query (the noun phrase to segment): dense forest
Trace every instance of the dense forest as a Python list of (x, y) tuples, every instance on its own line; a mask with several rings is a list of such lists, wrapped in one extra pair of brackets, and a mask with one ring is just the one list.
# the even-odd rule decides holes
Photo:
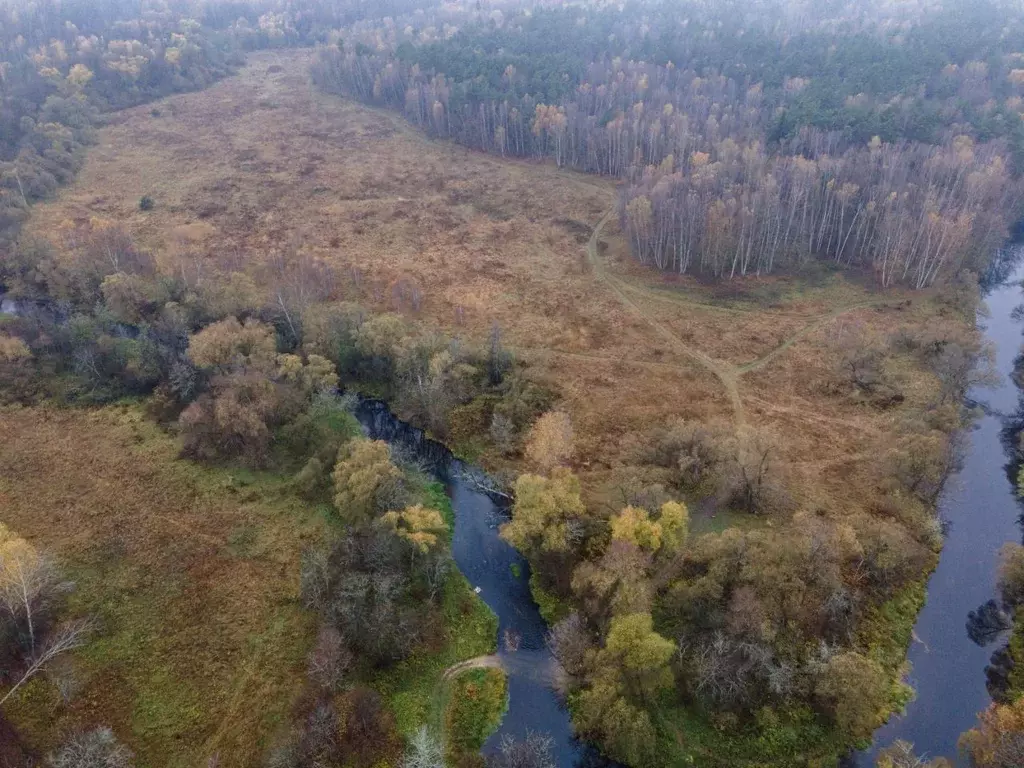
[(1024, 148), (1021, 105), (1023, 31), (1018, 17), (996, 3), (904, 8), (897, 14), (832, 4), (641, 3), (597, 10), (575, 5), (515, 11), (443, 8), (375, 24), (366, 21), (334, 35), (335, 43), (323, 51), (316, 78), (325, 88), (398, 109), (431, 134), (504, 155), (554, 158), (557, 164), (625, 178), (619, 210), (639, 261), (666, 270), (718, 277), (767, 273), (818, 258), (872, 272), (883, 287), (899, 283), (921, 288), (966, 267), (978, 270), (1016, 215), (1021, 194), (1014, 170)]
[[(714, 742), (720, 764), (827, 765), (865, 740), (910, 694), (901, 670), (909, 632), (943, 539), (933, 505), (957, 459), (960, 401), (987, 355), (972, 330), (979, 274), (1020, 215), (1024, 174), (1024, 13), (1011, 2), (669, 2), (383, 1), (76, 2), (0, 3), (0, 287), (21, 309), (0, 321), (0, 403), (91, 407), (134, 398), (196, 464), (276, 473), (305, 505), (326, 511), (334, 534), (303, 557), (299, 600), (316, 629), (301, 692), (264, 758), (271, 766), (481, 765), (480, 744), (442, 744), (427, 729), (402, 732), (381, 690), (425, 653), (443, 654), (459, 630), (495, 634), (491, 618), (451, 562), (449, 502), (413, 459), (362, 437), (346, 388), (380, 396), (440, 440), (450, 436), (455, 413), (483, 413), (479, 438), (499, 457), (494, 478), (475, 479), (512, 503), (502, 536), (528, 558), (577, 729), (612, 758), (632, 766), (671, 765), (691, 732)], [(927, 405), (901, 420), (860, 514), (840, 519), (820, 507), (801, 507), (775, 468), (770, 435), (680, 419), (652, 426), (641, 440), (622, 440), (623, 463), (652, 476), (598, 509), (587, 505), (572, 431), (555, 382), (532, 380), (496, 325), (482, 344), (420, 326), (398, 312), (374, 314), (346, 296), (337, 273), (298, 251), (279, 256), (269, 289), (243, 271), (167, 270), (116, 221), (71, 222), (61, 248), (20, 234), (33, 206), (73, 180), (98, 129), (117, 110), (208, 86), (244, 66), (247, 50), (318, 45), (311, 78), (323, 90), (398, 111), (430, 136), (500, 156), (531, 159), (620, 180), (615, 211), (636, 261), (660, 270), (709, 280), (801, 272), (820, 262), (888, 289), (933, 289), (940, 314), (963, 332), (903, 329), (881, 340), (853, 333), (837, 342), (842, 360), (830, 390), (879, 412), (904, 400), (882, 358), (899, 356), (928, 377)], [(3, 707), (45, 676), (64, 695), (58, 661), (85, 647), (103, 628), (69, 607), (69, 584), (56, 560), (4, 526), (0, 509), (0, 767), (45, 763), (64, 768), (131, 765), (128, 737), (92, 721), (44, 756)], [(1021, 740), (1024, 715), (993, 710), (965, 747), (978, 768), (1018, 766), (1003, 737)], [(698, 497), (739, 513), (749, 524), (691, 536), (688, 500)], [(544, 768), (553, 764), (542, 737), (502, 745), (486, 765)], [(1006, 600), (1021, 603), (1021, 555), (1007, 554)], [(883, 753), (883, 767), (922, 765), (907, 744)], [(392, 289), (396, 307), (419, 307), (419, 287), (401, 282)], [(160, 204), (143, 196), (141, 212)]]

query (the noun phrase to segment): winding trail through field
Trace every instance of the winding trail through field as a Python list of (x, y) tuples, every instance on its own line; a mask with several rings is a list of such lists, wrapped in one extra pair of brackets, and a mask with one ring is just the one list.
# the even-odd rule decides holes
[(883, 306), (889, 306), (889, 301), (882, 299), (876, 299), (857, 303), (839, 308), (818, 318), (796, 332), (774, 349), (761, 357), (737, 367), (736, 371), (740, 375), (763, 368), (801, 339), (822, 328), (831, 322), (844, 315), (859, 309)]
[(608, 273), (598, 251), (598, 244), (605, 225), (614, 214), (614, 209), (610, 209), (601, 219), (595, 227), (586, 247), (588, 260), (596, 276), (608, 286), (626, 308), (650, 325), (675, 350), (702, 366), (719, 379), (732, 405), (734, 421), (738, 432), (742, 433), (746, 424), (744, 407), (739, 392), (735, 367), (725, 362), (714, 359), (702, 351), (687, 344), (668, 328), (645, 312), (643, 308), (629, 297), (626, 290), (618, 279)]
[[(798, 330), (765, 355), (742, 365), (736, 365), (715, 358), (688, 344), (669, 328), (648, 313), (629, 293), (645, 299), (745, 315), (749, 310), (718, 306), (704, 302), (691, 301), (682, 297), (667, 295), (657, 289), (628, 282), (609, 273), (604, 262), (600, 257), (598, 245), (605, 226), (614, 214), (614, 208), (606, 212), (596, 225), (586, 246), (587, 257), (596, 277), (606, 284), (628, 310), (651, 326), (671, 347), (710, 372), (719, 380), (732, 405), (734, 423), (743, 445), (747, 424), (745, 406), (738, 386), (743, 375), (762, 369), (783, 354), (797, 342), (845, 315), (861, 309), (892, 306), (892, 300), (878, 299), (854, 303), (819, 316), (779, 312), (778, 316), (814, 318), (809, 323)], [(547, 350), (555, 354), (579, 358), (662, 368), (668, 367), (683, 370), (682, 366), (625, 359), (619, 359)], [(765, 401), (757, 401), (764, 406), (777, 407)]]

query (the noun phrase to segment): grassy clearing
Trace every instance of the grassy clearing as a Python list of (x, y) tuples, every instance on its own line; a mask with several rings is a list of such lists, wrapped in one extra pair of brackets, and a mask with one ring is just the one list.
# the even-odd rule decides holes
[[(177, 442), (143, 419), (140, 407), (127, 405), (95, 410), (14, 409), (0, 412), (0, 428), (8, 437), (0, 446), (0, 519), (45, 551), (55, 554), (76, 586), (68, 612), (98, 617), (100, 632), (72, 661), (82, 689), (69, 705), (62, 705), (52, 685), (39, 678), (9, 705), (8, 712), (36, 749), (50, 750), (66, 730), (105, 722), (136, 752), (139, 766), (196, 766), (215, 754), (225, 766), (253, 766), (291, 725), (292, 707), (303, 687), (307, 654), (315, 636), (316, 622), (299, 604), (299, 561), (302, 550), (328, 538), (333, 517), (295, 498), (286, 480), (262, 472), (206, 468), (177, 458)], [(443, 600), (445, 632), (440, 646), (362, 681), (386, 695), (404, 735), (425, 723), (443, 723), (443, 704), (438, 701), (441, 675), (450, 665), (495, 650), (498, 621), (458, 572), (449, 580)], [(424, 498), (453, 521), (451, 508), (440, 484), (426, 483)]]
[(474, 669), (460, 675), (452, 682), (445, 713), (446, 728), (448, 735), (447, 745), (452, 764), (458, 764), (462, 756), (479, 752), (486, 740), (499, 726), (508, 704), (508, 688), (505, 673), (498, 669)]
[(72, 660), (82, 689), (67, 707), (60, 704), (52, 687), (40, 680), (10, 706), (10, 713), (33, 745), (44, 751), (51, 748), (64, 730), (80, 725), (109, 724), (136, 753), (139, 765), (194, 766), (219, 753), (223, 765), (252, 765), (258, 761), (276, 733), (289, 724), (290, 708), (302, 685), (306, 655), (316, 628), (298, 603), (298, 568), (301, 549), (320, 540), (326, 528), (321, 516), (296, 501), (278, 478), (201, 467), (178, 459), (176, 442), (145, 421), (136, 406), (118, 406), (95, 411), (11, 410), (0, 413), (0, 426), (7, 437), (0, 446), (0, 512), (5, 522), (39, 547), (55, 555), (77, 585), (69, 607), (71, 613), (96, 615), (101, 625), (95, 639)]
[[(168, 274), (202, 268), (246, 271), (260, 286), (276, 278), (271, 256), (286, 245), (321, 261), (335, 272), (335, 299), (356, 301), (375, 311), (400, 309), (423, 328), (483, 341), (495, 320), (533, 378), (559, 389), (573, 421), (583, 482), (589, 493), (621, 459), (622, 440), (676, 417), (705, 423), (731, 419), (732, 406), (718, 381), (651, 330), (652, 320), (688, 346), (727, 363), (739, 366), (762, 357), (823, 315), (879, 296), (856, 278), (816, 265), (803, 274), (748, 278), (715, 285), (643, 269), (628, 256), (628, 245), (612, 219), (597, 244), (603, 262), (649, 319), (630, 313), (591, 268), (583, 252), (588, 233), (614, 203), (612, 182), (535, 163), (498, 159), (443, 142), (429, 142), (397, 115), (320, 94), (308, 82), (309, 50), (254, 53), (243, 72), (198, 93), (178, 95), (155, 106), (122, 111), (102, 131), (75, 183), (62, 190), (57, 200), (36, 207), (26, 232), (60, 242), (65, 227), (99, 217), (123, 224)], [(883, 335), (901, 327), (934, 328), (963, 324), (921, 296), (890, 292), (891, 306), (866, 309), (832, 320), (794, 344), (765, 368), (743, 375), (738, 384), (750, 424), (772, 431), (777, 457), (800, 502), (838, 512), (860, 510), (873, 492), (874, 458), (900, 416), (921, 406), (916, 397), (883, 413), (833, 395), (827, 387), (836, 358), (835, 339), (853, 326)], [(453, 417), (452, 444), (461, 455), (501, 463), (487, 453), (474, 412)], [(423, 304), (416, 312), (397, 303), (392, 288), (402, 279), (422, 288)], [(928, 375), (911, 367), (904, 382), (910, 392), (927, 390)], [(158, 203), (152, 211), (139, 211), (138, 200), (147, 193)]]
[[(838, 340), (861, 331), (883, 340), (902, 329), (961, 330), (966, 323), (924, 294), (887, 293), (885, 306), (868, 306), (819, 322), (838, 310), (879, 298), (859, 280), (821, 268), (802, 275), (743, 279), (716, 286), (643, 270), (628, 256), (628, 246), (612, 220), (596, 244), (603, 266), (643, 315), (633, 314), (584, 258), (585, 234), (613, 205), (611, 183), (545, 166), (484, 156), (447, 143), (429, 143), (399, 117), (317, 93), (307, 83), (308, 50), (254, 54), (243, 72), (200, 93), (172, 97), (156, 116), (149, 108), (124, 111), (104, 130), (76, 182), (51, 203), (37, 206), (26, 231), (60, 242), (65, 226), (101, 217), (123, 224), (168, 274), (202, 268), (244, 271), (264, 288), (276, 277), (271, 255), (289, 249), (315, 257), (334, 271), (336, 300), (354, 300), (372, 310), (403, 310), (417, 326), (482, 342), (495, 320), (531, 377), (558, 390), (574, 424), (579, 471), (591, 509), (621, 504), (623, 445), (642, 441), (650, 427), (678, 418), (705, 423), (731, 422), (735, 408), (720, 380), (679, 351), (684, 346), (729, 366), (742, 366), (786, 346), (764, 365), (736, 377), (747, 425), (768, 433), (782, 474), (799, 507), (817, 509), (836, 518), (861, 513), (879, 498), (878, 467), (902, 421), (921, 412), (936, 388), (935, 378), (909, 357), (888, 361), (907, 399), (883, 411), (834, 393)], [(411, 660), (377, 683), (394, 703), (403, 732), (417, 726), (436, 711), (436, 674), (451, 662), (438, 655)], [(449, 641), (463, 659), (494, 647), (488, 618), (457, 594), (446, 599), (446, 610), (460, 632)], [(885, 608), (871, 623), (879, 653), (896, 676), (915, 605), (909, 600)], [(795, 729), (809, 729), (808, 744), (827, 744), (804, 714), (796, 713), (785, 724), (767, 724), (736, 742), (734, 754), (779, 753)], [(664, 729), (668, 741), (692, 744), (676, 754), (696, 754), (723, 733), (696, 714), (672, 713), (683, 725)], [(479, 439), (479, 414), (469, 410), (454, 417), (452, 441), (461, 455), (496, 462)], [(234, 557), (259, 548), (249, 524), (236, 523), (223, 535)], [(758, 526), (777, 522), (722, 514), (695, 522), (695, 532), (715, 531), (731, 525)], [(414, 311), (397, 300), (392, 288), (407, 279), (422, 289), (424, 302)], [(560, 606), (534, 591), (546, 618), (557, 619)], [(137, 202), (144, 193), (158, 201), (154, 211), (140, 212)]]

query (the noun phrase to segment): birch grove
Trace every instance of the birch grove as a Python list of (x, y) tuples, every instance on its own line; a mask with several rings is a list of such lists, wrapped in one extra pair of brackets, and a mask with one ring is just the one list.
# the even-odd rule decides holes
[[(318, 52), (313, 78), (324, 89), (402, 111), (409, 121), (431, 135), (504, 156), (549, 158), (558, 165), (622, 179), (617, 213), (637, 259), (658, 269), (725, 279), (803, 266), (813, 258), (872, 273), (880, 286), (926, 287), (966, 268), (981, 271), (1017, 216), (1022, 195), (1014, 164), (1024, 103), (1024, 71), (1016, 68), (1024, 53), (1006, 54), (998, 72), (983, 61), (949, 64), (934, 72), (926, 87), (894, 95), (858, 93), (844, 97), (842, 115), (807, 113), (807, 93), (815, 87), (813, 77), (787, 76), (770, 88), (752, 76), (729, 76), (697, 56), (677, 64), (615, 55), (616, 45), (637, 45), (644, 28), (626, 15), (603, 51), (587, 64), (588, 56), (566, 28), (564, 57), (529, 37), (538, 33), (525, 15), (517, 28), (505, 20), (501, 40), (537, 54), (502, 66), (504, 47), (492, 56), (477, 49), (466, 59), (455, 41), (462, 24), (474, 45), (498, 34), (500, 18), (489, 17), (490, 33), (472, 25), (479, 14), (453, 5), (434, 12), (339, 30)], [(881, 36), (891, 27), (864, 22), (863, 30)], [(676, 30), (679, 40), (699, 40)], [(729, 43), (741, 45), (743, 30)], [(883, 136), (863, 133), (875, 126)], [(821, 127), (831, 120), (842, 128)]]

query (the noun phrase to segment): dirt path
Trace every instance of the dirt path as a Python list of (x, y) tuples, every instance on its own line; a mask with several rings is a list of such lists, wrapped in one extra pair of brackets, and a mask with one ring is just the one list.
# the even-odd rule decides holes
[(442, 680), (449, 680), (463, 672), (474, 669), (504, 669), (501, 659), (495, 654), (490, 654), (473, 658), (453, 665), (444, 671), (442, 675)]
[(588, 362), (593, 362), (631, 366), (653, 370), (689, 372), (693, 370), (692, 367), (670, 362), (645, 361), (632, 358), (627, 358), (566, 351), (552, 348), (517, 347), (515, 351), (522, 355), (528, 356), (532, 355), (537, 356), (549, 355)]
[(687, 298), (674, 292), (670, 289), (647, 286), (619, 278), (619, 283), (627, 290), (642, 294), (649, 299), (663, 303), (747, 317), (758, 315), (784, 318), (805, 319), (814, 319), (818, 317), (816, 313), (800, 312), (793, 312), (760, 308), (726, 306), (705, 301)]
[(730, 364), (713, 358), (700, 350), (688, 345), (669, 329), (646, 313), (643, 308), (627, 295), (626, 285), (607, 272), (598, 252), (598, 243), (604, 227), (615, 212), (611, 208), (597, 224), (586, 246), (587, 256), (596, 276), (612, 290), (627, 309), (650, 325), (672, 348), (702, 366), (718, 378), (729, 398), (733, 411), (733, 418), (738, 432), (742, 433), (746, 423), (745, 412), (737, 384), (737, 375), (735, 367)]
[(777, 347), (763, 356), (740, 366), (736, 370), (739, 375), (761, 369), (792, 346), (796, 342), (844, 315), (859, 309), (881, 306), (887, 306), (889, 302), (880, 298), (879, 300), (861, 302), (838, 309), (818, 318), (801, 329), (784, 341)]
[[(878, 299), (847, 305), (815, 318), (763, 356), (742, 365), (736, 365), (717, 359), (686, 343), (671, 330), (648, 313), (637, 300), (653, 300), (741, 314), (745, 311), (688, 301), (684, 298), (667, 295), (657, 289), (627, 282), (609, 273), (599, 253), (598, 245), (604, 229), (614, 212), (610, 209), (596, 225), (586, 246), (587, 258), (599, 280), (605, 283), (628, 310), (648, 324), (675, 350), (713, 374), (720, 382), (732, 405), (733, 417), (741, 452), (745, 450), (748, 437), (746, 411), (739, 387), (740, 381), (745, 374), (761, 369), (782, 355), (797, 342), (845, 315), (860, 309), (892, 305), (891, 299)], [(608, 358), (592, 355), (545, 350), (550, 353), (588, 360), (627, 364), (665, 369), (687, 370), (684, 366), (665, 363), (650, 363), (636, 360)], [(848, 421), (825, 419), (814, 419), (842, 425), (847, 428), (863, 428)], [(766, 401), (756, 400), (762, 407), (766, 406), (773, 410), (783, 410)], [(802, 417), (807, 418), (808, 412), (800, 412)]]

